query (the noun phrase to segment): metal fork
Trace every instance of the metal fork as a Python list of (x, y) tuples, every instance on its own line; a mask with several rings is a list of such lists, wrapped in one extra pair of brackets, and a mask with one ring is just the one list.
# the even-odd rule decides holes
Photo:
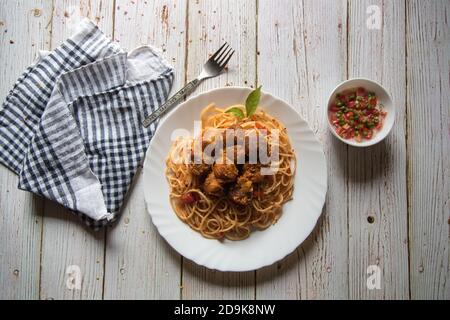
[(207, 61), (204, 65), (202, 70), (199, 76), (195, 79), (186, 84), (185, 86), (169, 99), (165, 103), (142, 122), (143, 126), (147, 127), (157, 119), (168, 112), (182, 100), (186, 95), (191, 93), (199, 84), (203, 80), (209, 78), (214, 77), (220, 74), (227, 64), (231, 58), (235, 51), (226, 43), (224, 43)]

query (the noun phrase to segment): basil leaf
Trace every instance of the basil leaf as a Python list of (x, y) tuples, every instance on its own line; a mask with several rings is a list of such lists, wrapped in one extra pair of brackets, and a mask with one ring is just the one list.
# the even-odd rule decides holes
[(244, 114), (242, 110), (241, 109), (237, 107), (232, 107), (234, 108), (231, 108), (225, 111), (225, 113), (230, 113), (237, 117), (241, 119), (244, 118)]
[(245, 107), (246, 105), (246, 111), (247, 117), (249, 117), (253, 114), (254, 114), (258, 106), (260, 100), (261, 94), (261, 86), (258, 87), (258, 88), (252, 91), (249, 95), (246, 100)]

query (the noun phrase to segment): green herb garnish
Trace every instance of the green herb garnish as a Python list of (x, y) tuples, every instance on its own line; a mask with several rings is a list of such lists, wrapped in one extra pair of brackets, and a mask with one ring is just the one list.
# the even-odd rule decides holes
[(237, 107), (232, 107), (234, 108), (231, 108), (225, 111), (226, 113), (230, 113), (239, 118), (240, 119), (244, 118), (244, 113), (241, 109)]
[(236, 107), (231, 108), (225, 111), (225, 113), (230, 113), (237, 117), (237, 118), (241, 119), (245, 117), (249, 117), (254, 114), (259, 104), (260, 99), (261, 95), (261, 87), (263, 86), (259, 86), (259, 87), (252, 91), (248, 96), (245, 103), (245, 115), (244, 113), (240, 108)]
[(252, 115), (253, 115), (257, 108), (260, 100), (261, 94), (261, 86), (259, 86), (259, 87), (251, 92), (247, 98), (246, 101), (245, 105), (246, 109), (246, 113), (247, 117), (250, 117)]

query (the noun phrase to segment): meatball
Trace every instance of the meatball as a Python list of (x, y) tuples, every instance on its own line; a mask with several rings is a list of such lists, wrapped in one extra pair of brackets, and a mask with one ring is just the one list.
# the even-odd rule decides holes
[(271, 146), (268, 140), (264, 138), (262, 138), (260, 133), (257, 132), (256, 139), (246, 136), (244, 142), (245, 149), (245, 153), (248, 159), (252, 158), (260, 162), (265, 162), (267, 158), (271, 156)]
[(252, 181), (242, 176), (240, 177), (239, 177), (236, 185), (230, 190), (229, 194), (229, 198), (235, 203), (242, 206), (248, 205), (252, 199), (253, 195), (253, 188)]
[(190, 148), (190, 153), (191, 161), (196, 161), (194, 160), (199, 159), (206, 160), (204, 159), (209, 159), (214, 155), (205, 154), (205, 148), (210, 146), (210, 145), (214, 148), (215, 144), (214, 138), (208, 139), (205, 138), (201, 136), (193, 140), (191, 145)]
[(236, 145), (228, 147), (227, 147), (221, 157), (225, 157), (231, 160), (236, 164), (242, 164), (244, 163), (246, 158), (245, 147), (240, 145)]
[(206, 161), (210, 158), (208, 158), (204, 155), (202, 150), (196, 149), (192, 145), (190, 152), (191, 159), (190, 159), (192, 164), (190, 165), (191, 173), (196, 176), (201, 176), (207, 174), (211, 169), (211, 165), (207, 163), (211, 163), (213, 161)]
[(204, 136), (200, 136), (196, 138), (195, 139), (193, 143), (195, 143), (193, 144), (200, 143), (201, 145), (201, 149), (204, 150), (209, 144), (214, 143), (214, 138), (207, 138)]
[(265, 176), (261, 174), (261, 165), (259, 164), (245, 164), (243, 167), (243, 176), (254, 183), (259, 183), (263, 181)]
[(190, 170), (193, 175), (197, 176), (201, 176), (206, 174), (211, 170), (211, 166), (207, 164), (202, 163), (200, 164), (192, 164), (190, 167), (191, 170)]
[(238, 171), (237, 168), (234, 164), (230, 164), (222, 163), (224, 164), (219, 164), (215, 163), (213, 167), (213, 172), (215, 176), (216, 177), (224, 181), (229, 182), (235, 181), (238, 175)]
[(223, 186), (224, 182), (221, 180), (215, 177), (214, 172), (210, 172), (212, 173), (209, 173), (203, 184), (203, 190), (208, 194), (217, 196), (222, 194), (224, 190)]

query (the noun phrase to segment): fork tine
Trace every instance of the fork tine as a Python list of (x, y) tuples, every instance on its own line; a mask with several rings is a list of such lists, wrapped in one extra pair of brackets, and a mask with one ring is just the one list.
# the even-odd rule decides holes
[(227, 45), (227, 42), (225, 42), (210, 58), (211, 59), (215, 60), (215, 59), (220, 52), (221, 54), (222, 49)]
[(231, 48), (228, 44), (227, 45), (224, 50), (220, 53), (220, 55), (214, 58), (214, 60), (219, 66), (219, 61), (221, 61), (227, 54), (227, 53)]
[(220, 68), (224, 68), (227, 64), (233, 55), (235, 51), (236, 50), (232, 50), (231, 54), (230, 52), (228, 56), (229, 57), (227, 57), (222, 61), (220, 63)]
[(229, 46), (228, 46), (226, 50), (220, 55), (221, 56), (216, 59), (215, 60), (215, 61), (219, 66), (223, 60), (224, 62), (224, 58), (225, 60), (229, 54), (233, 49)]

